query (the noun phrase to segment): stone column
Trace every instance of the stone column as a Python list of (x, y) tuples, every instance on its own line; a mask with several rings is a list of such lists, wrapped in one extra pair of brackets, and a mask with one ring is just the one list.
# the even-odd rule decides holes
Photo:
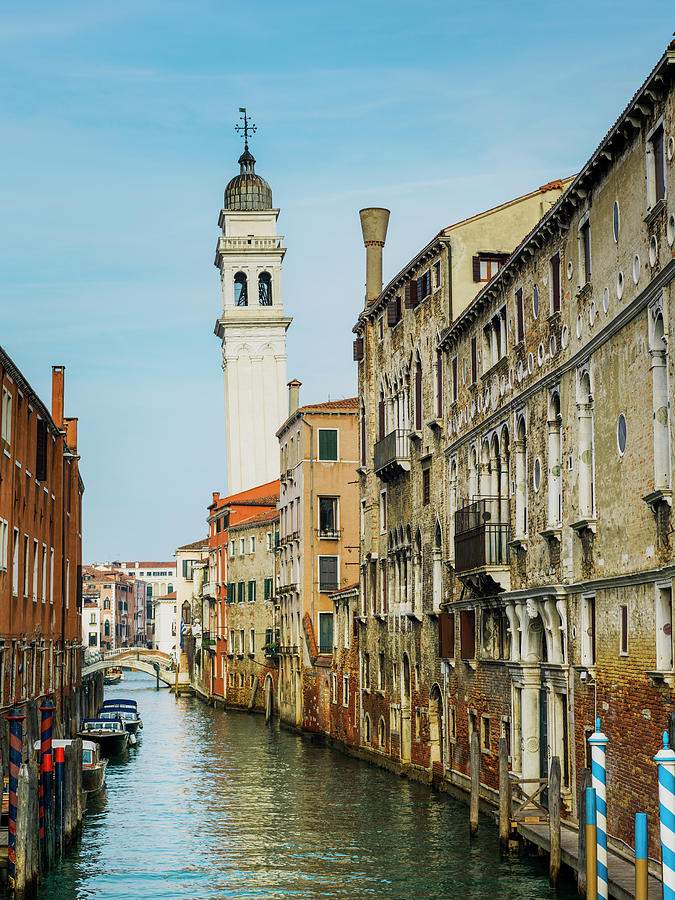
[(522, 774), (524, 779), (535, 779), (540, 777), (540, 763), (539, 752), (540, 746), (539, 717), (540, 674), (539, 665), (523, 666), (522, 709), (522, 727), (523, 743)]
[(593, 435), (593, 412), (591, 403), (577, 403), (578, 415), (579, 439), (578, 457), (579, 461), (579, 515), (581, 519), (592, 518), (593, 514), (593, 449), (592, 445)]
[(664, 489), (670, 486), (668, 407), (666, 353), (665, 349), (650, 350), (653, 394), (654, 452), (654, 484), (655, 490)]
[(548, 420), (548, 472), (549, 476), (548, 495), (548, 526), (560, 525), (562, 519), (561, 512), (561, 436), (560, 425), (557, 420)]

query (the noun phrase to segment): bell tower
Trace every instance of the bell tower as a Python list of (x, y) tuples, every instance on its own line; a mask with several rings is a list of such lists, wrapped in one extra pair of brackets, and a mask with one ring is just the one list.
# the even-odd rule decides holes
[(286, 391), (286, 332), (292, 320), (284, 315), (281, 277), (284, 254), (283, 236), (277, 235), (278, 209), (273, 208), (271, 187), (255, 170), (255, 160), (248, 147), (249, 135), (256, 130), (244, 109), (240, 109), (243, 124), (237, 128), (244, 138), (244, 151), (239, 159), (240, 171), (227, 185), (218, 224), (222, 231), (218, 239), (214, 263), (221, 273), (222, 312), (213, 329), (222, 342), (222, 367), (224, 373), (228, 493), (233, 494), (276, 479), (279, 473), (279, 453), (276, 432), (287, 416)]

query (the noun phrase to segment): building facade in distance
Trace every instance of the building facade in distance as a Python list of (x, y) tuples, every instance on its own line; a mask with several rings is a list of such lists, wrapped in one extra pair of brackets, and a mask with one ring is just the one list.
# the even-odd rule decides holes
[(293, 380), (289, 386), (289, 416), (278, 431), (281, 473), (279, 539), (278, 555), (281, 662), (279, 680), (279, 701), (281, 717), (289, 725), (310, 727), (309, 722), (319, 731), (328, 731), (330, 680), (334, 626), (334, 606), (330, 595), (354, 579), (358, 571), (358, 485), (354, 470), (358, 464), (358, 397), (298, 407), (299, 382)]

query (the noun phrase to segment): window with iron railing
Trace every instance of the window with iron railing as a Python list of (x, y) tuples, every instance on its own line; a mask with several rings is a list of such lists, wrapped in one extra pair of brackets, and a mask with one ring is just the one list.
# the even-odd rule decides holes
[(509, 560), (508, 544), (510, 539), (508, 500), (497, 497), (489, 497), (466, 503), (455, 512), (455, 570), (459, 572), (487, 566), (496, 566), (507, 565)]

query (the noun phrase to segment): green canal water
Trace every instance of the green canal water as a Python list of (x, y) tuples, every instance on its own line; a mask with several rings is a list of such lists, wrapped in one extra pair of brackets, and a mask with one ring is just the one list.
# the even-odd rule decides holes
[(545, 866), (540, 860), (502, 860), (499, 855), (496, 827), (487, 817), (481, 820), (479, 839), (469, 840), (467, 808), (427, 789), (276, 728), (266, 728), (261, 717), (216, 711), (189, 697), (176, 700), (165, 688), (157, 691), (149, 677), (128, 672), (122, 685), (108, 689), (108, 696), (130, 696), (138, 701), (145, 727), (141, 743), (124, 758), (109, 763), (106, 795), (89, 799), (81, 840), (47, 878), (40, 891), (39, 898), (115, 900), (141, 900), (147, 898), (352, 898), (507, 898), (517, 900), (577, 896), (569, 884), (554, 894), (549, 889)]

